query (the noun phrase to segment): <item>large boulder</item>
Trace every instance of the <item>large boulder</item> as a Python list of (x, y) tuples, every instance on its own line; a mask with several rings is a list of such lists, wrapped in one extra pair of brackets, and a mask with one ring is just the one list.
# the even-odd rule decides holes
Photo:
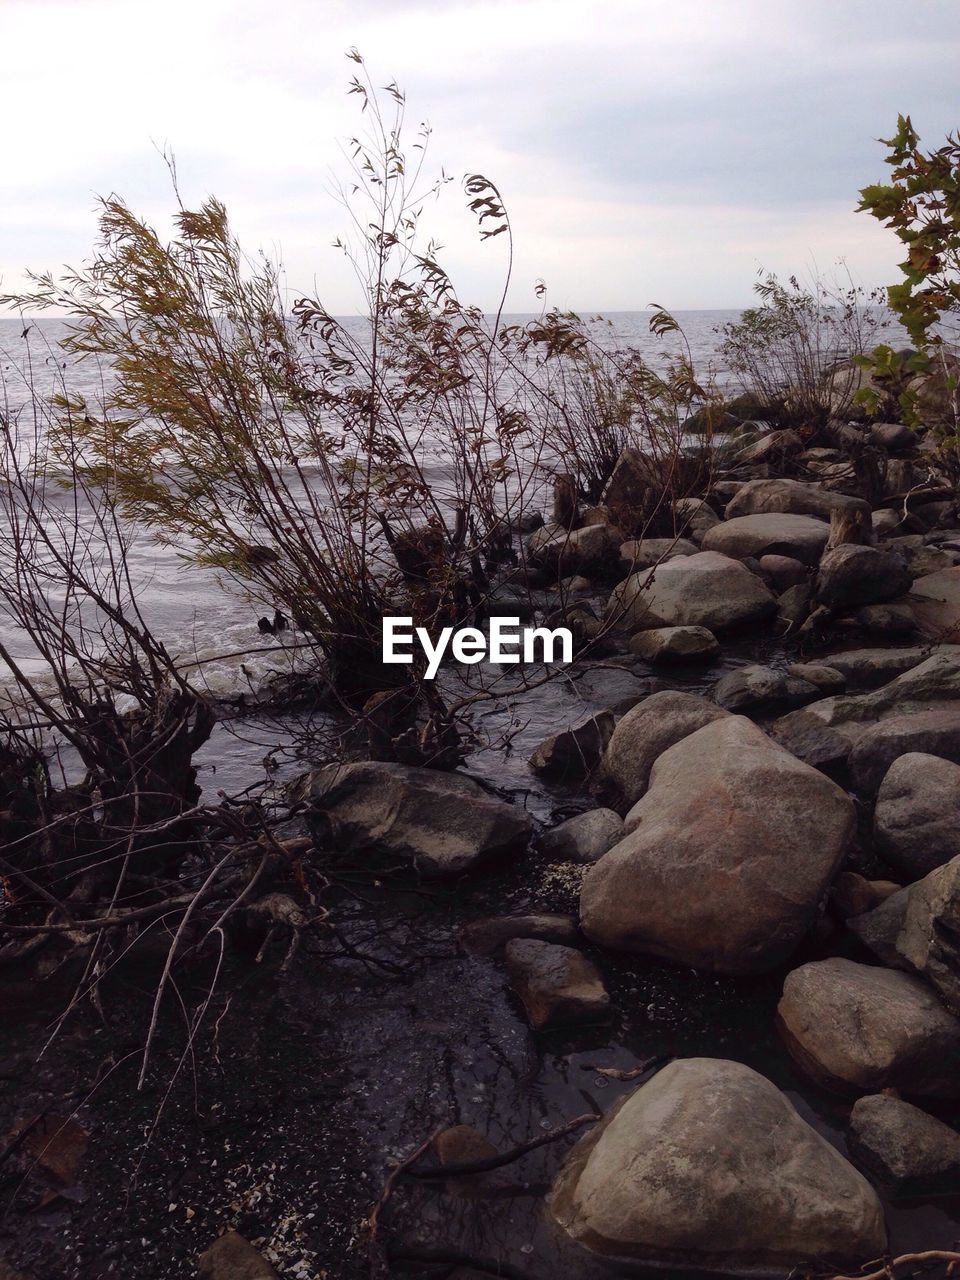
[(855, 825), (853, 803), (839, 787), (780, 747), (745, 717), (724, 716), (682, 739), (655, 759), (647, 792), (628, 814), (625, 837), (586, 872), (580, 899), (581, 927), (594, 941), (617, 950), (656, 954), (695, 968), (740, 975), (770, 968), (788, 956), (812, 924), (820, 901), (841, 862)]
[(618, 809), (627, 810), (645, 793), (653, 764), (662, 753), (686, 736), (726, 715), (725, 711), (700, 696), (676, 691), (662, 691), (649, 696), (624, 715), (615, 728), (603, 758), (599, 775), (599, 790)]
[(771, 714), (807, 704), (821, 695), (817, 686), (804, 679), (773, 668), (757, 664), (751, 664), (726, 673), (712, 690), (716, 703), (729, 711), (740, 714)]
[(804, 964), (787, 976), (777, 1014), (778, 1026), (794, 1058), (818, 1083), (845, 1093), (871, 1092), (893, 1087), (917, 1096), (960, 1097), (960, 1022), (922, 981), (907, 973), (859, 964), (840, 957)]
[(844, 544), (827, 551), (822, 558), (817, 579), (816, 594), (820, 603), (836, 611), (845, 611), (894, 599), (909, 589), (912, 579), (902, 559), (894, 552), (873, 547)]
[(944, 1003), (956, 1014), (960, 1014), (960, 855), (911, 886), (907, 892), (906, 907), (901, 928), (895, 944), (898, 955), (909, 967), (930, 983)]
[(769, 618), (776, 610), (776, 599), (761, 580), (736, 560), (714, 551), (703, 551), (694, 555), (671, 559), (653, 569), (632, 574), (613, 591), (608, 605), (607, 616), (632, 630), (684, 625), (701, 626), (716, 632)]
[(819, 519), (803, 515), (768, 513), (743, 516), (728, 520), (711, 528), (702, 539), (702, 549), (715, 551), (739, 559), (772, 555), (791, 558), (809, 566), (818, 564), (829, 537), (829, 526)]
[(952, 704), (900, 716), (891, 716), (859, 734), (849, 758), (851, 775), (857, 789), (867, 794), (875, 794), (892, 763), (906, 753), (923, 753), (960, 761), (960, 702)]
[(392, 763), (367, 761), (326, 766), (306, 774), (297, 785), (297, 794), (308, 803), (311, 823), (342, 848), (377, 851), (410, 864), (425, 875), (457, 874), (493, 857), (523, 850), (530, 838), (533, 822), (524, 810), (492, 796), (474, 781), (461, 775)]
[(858, 1264), (885, 1251), (886, 1237), (883, 1212), (875, 1192), (861, 1175), (799, 1116), (789, 1100), (768, 1080), (741, 1063), (717, 1059), (676, 1059), (617, 1103), (569, 1153), (548, 1200), (553, 1215), (570, 1236), (592, 1252), (624, 1265), (646, 1262), (681, 1270), (732, 1273), (786, 1271), (808, 1262)]
[(891, 865), (911, 879), (922, 877), (960, 854), (960, 765), (939, 757), (919, 752), (909, 752), (896, 758), (884, 776), (878, 793), (874, 817), (875, 844), (878, 850)]
[(918, 629), (923, 635), (939, 643), (957, 643), (960, 639), (960, 566), (953, 568), (943, 569), (912, 581), (909, 598)]
[(858, 1099), (851, 1111), (848, 1144), (857, 1161), (897, 1191), (947, 1188), (942, 1180), (960, 1175), (960, 1135), (944, 1123), (902, 1099), (885, 1094), (874, 1094)]
[(743, 485), (728, 504), (725, 513), (727, 519), (762, 513), (779, 513), (812, 516), (828, 522), (835, 510), (850, 514), (861, 510), (869, 520), (870, 506), (864, 500), (825, 490), (817, 486), (786, 479), (758, 479)]

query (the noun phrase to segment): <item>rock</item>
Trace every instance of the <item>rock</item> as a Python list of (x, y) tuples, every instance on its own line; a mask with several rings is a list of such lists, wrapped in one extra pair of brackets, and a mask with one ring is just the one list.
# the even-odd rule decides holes
[(726, 508), (725, 513), (727, 520), (743, 516), (767, 513), (806, 515), (829, 521), (834, 510), (848, 511), (855, 510), (866, 511), (869, 520), (869, 504), (860, 499), (825, 490), (815, 485), (809, 485), (786, 479), (758, 479), (741, 486)]
[(663, 493), (666, 485), (690, 492), (696, 482), (706, 479), (708, 472), (703, 460), (691, 456), (669, 457), (658, 457), (629, 446), (622, 451), (603, 492), (601, 502), (608, 510), (612, 521), (629, 536), (640, 533), (648, 524), (662, 502)]
[[(431, 1147), (440, 1167), (446, 1167), (488, 1160), (498, 1155), (498, 1150), (483, 1134), (471, 1126), (463, 1124), (443, 1130), (432, 1139)], [(469, 1198), (485, 1195), (495, 1180), (489, 1174), (476, 1173), (452, 1175), (444, 1181), (444, 1189), (447, 1194)]]
[(749, 464), (782, 463), (787, 457), (803, 452), (803, 442), (798, 434), (790, 429), (767, 432), (757, 440), (740, 451), (737, 458), (737, 464)]
[(855, 872), (845, 871), (838, 876), (830, 895), (831, 905), (843, 920), (860, 916), (873, 910), (895, 893), (900, 892), (902, 886), (892, 881), (870, 880)]
[(787, 674), (803, 680), (813, 685), (824, 694), (830, 695), (844, 692), (846, 688), (846, 677), (834, 667), (826, 664), (801, 662), (787, 665)]
[[(952, 552), (921, 543), (919, 546), (899, 547), (912, 578), (919, 579), (956, 566), (956, 559)], [(906, 540), (898, 540), (899, 543)]]
[(884, 776), (879, 789), (874, 817), (874, 830), (877, 849), (891, 865), (912, 879), (922, 877), (960, 854), (960, 766), (946, 759), (920, 752), (908, 752), (895, 759)]
[(909, 974), (858, 964), (847, 959), (833, 958), (803, 965), (787, 976), (777, 1013), (778, 1023), (788, 1048), (801, 1067), (822, 1085), (843, 1092), (875, 1091), (892, 1087), (917, 1096), (960, 1097), (960, 1023), (919, 979)]
[(945, 1176), (960, 1174), (960, 1135), (944, 1123), (897, 1097), (883, 1094), (872, 1094), (857, 1100), (851, 1112), (848, 1144), (857, 1161), (877, 1175), (880, 1180), (898, 1190), (933, 1190)]
[(486, 956), (495, 955), (514, 939), (532, 939), (564, 945), (575, 945), (580, 938), (580, 934), (577, 922), (572, 916), (542, 913), (533, 914), (486, 917), (472, 922), (464, 927), (459, 934), (459, 941), (464, 948), (473, 954)]
[(505, 960), (512, 988), (523, 1004), (531, 1025), (538, 1030), (567, 1024), (602, 1021), (610, 1012), (610, 1000), (596, 967), (578, 951), (568, 947), (530, 939), (517, 939), (508, 943), (505, 949)]
[[(804, 714), (814, 715), (846, 737), (852, 745), (872, 726), (889, 718), (933, 710), (956, 710), (960, 696), (960, 656), (942, 651), (933, 655), (873, 692), (826, 697), (804, 710)], [(843, 655), (830, 655), (830, 663), (844, 671)], [(906, 744), (899, 752), (925, 749)], [(893, 760), (891, 755), (883, 769)], [(944, 754), (941, 750), (930, 754)]]
[(879, 537), (884, 537), (903, 529), (904, 519), (902, 512), (891, 508), (883, 508), (872, 512), (871, 524), (875, 534)]
[(82, 1124), (71, 1116), (45, 1113), (19, 1122), (8, 1136), (8, 1140), (21, 1153), (21, 1157), (33, 1172), (37, 1172), (47, 1181), (58, 1187), (70, 1187), (77, 1181), (89, 1144), (89, 1134)]
[[(931, 655), (928, 648), (915, 647), (900, 649), (859, 649), (825, 656), (824, 661), (831, 667), (844, 675), (851, 690), (871, 689), (887, 683), (923, 663)], [(960, 647), (947, 646), (937, 652), (947, 656), (960, 655)]]
[(720, 655), (720, 646), (714, 634), (704, 627), (692, 626), (657, 628), (638, 632), (632, 637), (629, 646), (631, 652), (651, 663), (666, 663), (702, 661), (712, 661)]
[(687, 556), (697, 554), (698, 548), (694, 543), (681, 538), (646, 538), (629, 540), (621, 544), (619, 555), (623, 564), (620, 568), (626, 568), (631, 571), (648, 568), (678, 556)]
[(909, 887), (902, 926), (896, 940), (897, 953), (909, 967), (929, 982), (946, 1006), (956, 1014), (960, 1014), (960, 855)]
[(578, 574), (601, 569), (615, 559), (622, 537), (621, 531), (606, 524), (595, 524), (570, 531), (563, 529), (549, 538), (544, 538), (542, 530), (531, 536), (530, 543), (536, 542), (535, 550), (531, 550), (531, 557), (536, 564), (557, 573)]
[(784, 623), (789, 631), (794, 631), (802, 625), (810, 614), (811, 609), (812, 587), (806, 582), (787, 589), (777, 600), (777, 615), (778, 621)]
[(569, 1153), (548, 1200), (551, 1212), (570, 1236), (592, 1252), (626, 1266), (646, 1262), (668, 1267), (671, 1274), (728, 1272), (734, 1274), (792, 1270), (802, 1261), (858, 1264), (885, 1251), (884, 1213), (874, 1191), (860, 1174), (797, 1114), (789, 1100), (769, 1081), (743, 1064), (726, 1060), (695, 1058), (673, 1061), (618, 1102)]
[(779, 719), (769, 730), (770, 736), (780, 745), (804, 762), (812, 767), (832, 775), (840, 771), (845, 765), (851, 749), (849, 741), (814, 716), (797, 712)]
[(575, 680), (577, 693), (585, 702), (599, 708), (612, 710), (615, 715), (622, 716), (647, 697), (668, 688), (664, 681), (647, 675), (641, 675), (627, 668), (611, 664), (607, 665), (593, 665), (585, 669), (569, 671), (570, 676)]
[(848, 926), (855, 936), (887, 967), (907, 969), (897, 950), (897, 942), (904, 922), (910, 889), (904, 888), (892, 893), (877, 906), (861, 915), (854, 916), (848, 919)]
[(947, 707), (936, 707), (930, 710), (886, 718), (876, 725), (859, 734), (849, 757), (851, 775), (856, 787), (867, 795), (876, 793), (889, 768), (898, 757), (908, 753), (921, 753), (943, 757), (948, 760), (960, 761), (960, 703)]
[(599, 787), (601, 794), (610, 796), (615, 806), (627, 810), (645, 793), (653, 764), (661, 754), (685, 737), (706, 725), (726, 715), (725, 711), (698, 695), (665, 690), (647, 698), (624, 716), (617, 725), (606, 750), (600, 770)]
[(456, 874), (499, 855), (524, 850), (533, 829), (528, 813), (491, 795), (476, 782), (461, 775), (392, 763), (365, 762), (325, 766), (306, 775), (297, 786), (298, 795), (309, 802), (311, 818), (332, 829), (339, 847), (354, 850), (375, 849), (392, 858), (410, 862), (417, 870), (428, 875)]
[[(835, 784), (782, 749), (747, 719), (724, 714), (655, 756), (647, 792), (628, 814), (625, 837), (586, 872), (580, 899), (581, 927), (593, 941), (616, 950), (655, 954), (695, 968), (737, 974), (756, 972), (778, 964), (793, 950), (812, 923), (820, 901), (841, 862), (854, 827), (853, 803)], [(655, 711), (649, 712), (646, 723), (657, 725)]]
[(736, 560), (712, 551), (704, 551), (692, 556), (676, 557), (653, 570), (632, 574), (613, 591), (606, 614), (631, 630), (647, 629), (681, 625), (701, 626), (716, 632), (767, 619), (777, 610), (775, 598), (758, 578)]
[(761, 570), (769, 580), (774, 591), (779, 595), (791, 587), (807, 582), (809, 574), (809, 568), (799, 560), (789, 556), (777, 554), (763, 554), (758, 561)]
[(688, 536), (692, 542), (699, 544), (707, 530), (719, 522), (719, 517), (705, 501), (695, 498), (683, 498), (672, 503), (677, 529)]
[(820, 690), (813, 684), (805, 680), (765, 666), (754, 664), (733, 670), (721, 678), (713, 690), (713, 696), (718, 705), (731, 712), (739, 714), (751, 714), (783, 712), (789, 708), (801, 706), (814, 700), (820, 695)]
[(906, 602), (898, 600), (890, 603), (869, 605), (859, 609), (854, 616), (855, 624), (867, 631), (896, 636), (909, 635), (917, 629), (912, 609)]
[(587, 717), (578, 724), (549, 737), (536, 748), (530, 758), (529, 763), (534, 770), (569, 782), (582, 780), (590, 774), (599, 762), (614, 730), (615, 718), (611, 711), (601, 711)]
[(582, 594), (591, 592), (593, 589), (593, 585), (590, 579), (580, 575), (575, 576), (564, 579), (558, 583), (558, 589), (565, 594)]
[(715, 526), (705, 534), (702, 544), (704, 550), (718, 552), (736, 559), (742, 559), (748, 556), (762, 557), (768, 555), (791, 558), (807, 565), (817, 565), (829, 537), (829, 526), (819, 519), (804, 515), (772, 514), (748, 515), (728, 520)]
[(279, 1280), (278, 1273), (246, 1239), (235, 1231), (228, 1230), (208, 1247), (198, 1260), (199, 1275), (207, 1280)]
[(575, 816), (543, 834), (539, 842), (540, 849), (554, 860), (587, 863), (595, 862), (623, 836), (623, 819), (611, 809), (598, 808)]
[(916, 446), (918, 438), (915, 432), (907, 425), (900, 423), (889, 423), (875, 422), (869, 428), (870, 443), (891, 451), (910, 449)]
[(901, 595), (910, 588), (911, 578), (902, 560), (896, 553), (872, 547), (844, 544), (826, 552), (821, 559), (815, 594), (819, 602), (834, 610), (850, 610), (860, 606), (884, 602)]
[(911, 587), (909, 599), (919, 631), (926, 637), (939, 643), (956, 643), (960, 638), (960, 567), (941, 570), (914, 580)]

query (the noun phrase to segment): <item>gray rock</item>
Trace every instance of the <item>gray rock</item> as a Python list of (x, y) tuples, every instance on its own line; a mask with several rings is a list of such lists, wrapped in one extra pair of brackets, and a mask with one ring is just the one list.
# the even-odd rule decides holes
[(777, 594), (781, 594), (791, 587), (807, 582), (809, 575), (809, 568), (799, 560), (789, 556), (777, 554), (763, 554), (759, 560), (760, 569), (770, 581), (773, 589)]
[(758, 479), (741, 486), (726, 508), (725, 515), (728, 520), (742, 516), (764, 513), (780, 513), (812, 516), (829, 522), (833, 511), (863, 511), (869, 514), (870, 506), (863, 500), (825, 490), (816, 485), (809, 485), (786, 479)]
[(883, 778), (878, 794), (874, 816), (875, 847), (890, 864), (912, 879), (920, 878), (960, 854), (960, 766), (948, 760), (920, 752), (909, 752), (895, 759)]
[(739, 714), (775, 713), (807, 704), (820, 696), (820, 690), (811, 682), (769, 667), (753, 664), (729, 672), (714, 686), (713, 695), (718, 705), (731, 712)]
[(859, 734), (849, 757), (851, 775), (857, 788), (868, 795), (876, 793), (886, 773), (896, 759), (907, 753), (924, 753), (960, 762), (960, 702), (948, 707), (940, 707), (901, 716), (891, 716)]
[(610, 665), (594, 665), (584, 670), (572, 670), (568, 673), (575, 682), (577, 695), (586, 703), (598, 708), (609, 709), (619, 717), (653, 694), (665, 690), (668, 686), (659, 678), (639, 674), (625, 667)]
[(613, 712), (604, 710), (587, 717), (577, 724), (551, 736), (538, 745), (530, 757), (529, 764), (535, 771), (567, 781), (578, 781), (587, 777), (598, 764), (614, 730), (615, 718)]
[(728, 520), (711, 528), (704, 536), (702, 546), (705, 551), (715, 551), (740, 560), (748, 556), (761, 557), (767, 555), (789, 557), (808, 565), (817, 565), (829, 537), (829, 527), (822, 520), (803, 515), (769, 513), (744, 516)]
[(839, 957), (802, 965), (787, 976), (776, 1016), (785, 1042), (798, 1063), (819, 1083), (842, 1092), (875, 1091), (893, 1087), (917, 1096), (960, 1097), (960, 1023), (919, 979), (909, 974), (860, 964)]
[(210, 1245), (198, 1258), (198, 1274), (206, 1280), (279, 1280), (278, 1273), (246, 1239), (234, 1230), (228, 1230)]
[[(930, 648), (913, 647), (897, 649), (860, 649), (826, 655), (822, 661), (845, 676), (849, 690), (872, 689), (885, 684), (921, 664), (931, 656)], [(960, 655), (960, 647), (947, 646), (936, 651), (946, 655)]]
[(815, 686), (825, 695), (830, 695), (845, 692), (847, 681), (845, 675), (834, 667), (827, 664), (801, 662), (788, 665), (786, 670), (789, 675), (797, 677)]
[(754, 465), (764, 463), (778, 463), (791, 456), (803, 451), (803, 442), (798, 434), (791, 429), (768, 431), (757, 440), (740, 451), (737, 458), (737, 463)]
[(504, 954), (511, 987), (523, 1004), (531, 1025), (538, 1030), (566, 1024), (601, 1021), (610, 1013), (610, 999), (597, 969), (580, 952), (568, 947), (530, 939), (517, 939), (508, 943)]
[[(497, 1149), (481, 1132), (469, 1125), (456, 1125), (442, 1131), (433, 1138), (431, 1147), (440, 1167), (448, 1167), (487, 1160), (498, 1155)], [(491, 1194), (499, 1179), (498, 1172), (451, 1175), (443, 1183), (446, 1194), (467, 1198), (473, 1198)]]
[(629, 646), (631, 652), (651, 663), (701, 662), (714, 660), (720, 655), (720, 645), (712, 632), (705, 628), (692, 626), (657, 628), (638, 632), (632, 637)]
[(695, 968), (727, 973), (752, 973), (771, 967), (789, 955), (813, 922), (817, 907), (842, 859), (854, 827), (853, 803), (839, 787), (783, 750), (749, 720), (724, 714), (656, 756), (647, 793), (629, 812), (623, 839), (586, 872), (580, 899), (581, 927), (591, 939), (612, 949), (655, 954)]
[(848, 1142), (856, 1160), (897, 1190), (930, 1189), (944, 1178), (960, 1173), (960, 1135), (944, 1123), (899, 1098), (882, 1094), (872, 1094), (857, 1100), (851, 1112)]
[(776, 599), (758, 578), (736, 560), (712, 551), (703, 551), (693, 556), (677, 557), (651, 570), (630, 575), (611, 595), (606, 615), (629, 629), (635, 630), (682, 625), (703, 626), (714, 633), (769, 618), (776, 610)]
[(902, 886), (892, 881), (869, 880), (855, 872), (845, 871), (838, 876), (831, 890), (830, 899), (831, 907), (845, 920), (871, 912), (892, 896), (901, 891)]
[(872, 526), (876, 535), (880, 537), (892, 534), (902, 529), (904, 523), (903, 512), (890, 508), (883, 508), (872, 513)]
[(801, 583), (789, 588), (779, 596), (777, 603), (777, 615), (778, 621), (786, 625), (787, 629), (792, 632), (801, 626), (805, 622), (811, 611), (812, 589), (810, 583)]
[(960, 1014), (960, 856), (909, 887), (902, 927), (896, 941), (896, 950), (904, 962), (931, 985), (945, 1004), (956, 1014)]
[(695, 498), (683, 498), (672, 503), (677, 526), (691, 541), (699, 544), (707, 530), (719, 522), (719, 517), (705, 501)]
[(426, 875), (456, 874), (493, 857), (523, 850), (531, 838), (532, 822), (527, 812), (488, 794), (478, 783), (461, 775), (396, 764), (372, 761), (326, 766), (307, 774), (297, 785), (297, 793), (309, 803), (311, 819), (331, 828), (340, 848), (376, 850), (408, 862)]
[(542, 530), (531, 536), (530, 545), (536, 544), (530, 555), (534, 563), (557, 573), (578, 574), (598, 570), (615, 561), (622, 538), (620, 531), (607, 524), (593, 524), (572, 531), (562, 530), (548, 538), (542, 536)]
[(569, 1235), (595, 1254), (631, 1266), (646, 1261), (682, 1271), (748, 1273), (792, 1270), (800, 1260), (858, 1264), (885, 1251), (886, 1237), (883, 1212), (876, 1195), (864, 1178), (799, 1116), (788, 1099), (773, 1084), (748, 1067), (734, 1061), (696, 1058), (674, 1061), (618, 1102), (570, 1152), (548, 1198), (551, 1212)]
[(902, 560), (896, 553), (872, 547), (844, 544), (826, 552), (821, 559), (816, 589), (817, 600), (833, 610), (848, 610), (891, 600), (905, 593), (911, 585), (911, 577)]
[(601, 794), (610, 797), (615, 807), (627, 810), (645, 793), (653, 764), (660, 755), (683, 738), (710, 723), (728, 714), (699, 695), (664, 690), (642, 701), (619, 721), (610, 740), (601, 765), (599, 787)]
[(621, 838), (623, 833), (623, 819), (615, 811), (605, 808), (598, 808), (574, 816), (543, 834), (539, 842), (540, 849), (554, 860), (587, 863), (595, 862)]
[(848, 919), (848, 926), (855, 936), (885, 965), (892, 968), (907, 969), (897, 950), (897, 944), (905, 918), (909, 895), (909, 888), (903, 888), (889, 896), (880, 904), (862, 914)]
[(848, 739), (832, 729), (816, 717), (799, 712), (785, 716), (769, 728), (770, 735), (776, 742), (798, 758), (812, 767), (828, 773), (835, 773), (845, 765), (851, 749)]
[(497, 954), (511, 941), (518, 938), (532, 939), (564, 945), (575, 945), (580, 938), (580, 933), (576, 918), (567, 915), (540, 913), (534, 914), (512, 915), (482, 918), (467, 925), (460, 931), (459, 940), (463, 947), (472, 954), (488, 956)]
[(857, 610), (854, 616), (855, 624), (864, 630), (887, 635), (903, 636), (911, 634), (916, 630), (916, 624), (912, 609), (906, 602), (898, 600), (887, 603), (867, 605)]
[(693, 542), (680, 538), (645, 538), (629, 540), (621, 544), (619, 553), (623, 568), (633, 571), (652, 567), (662, 562), (680, 556), (687, 556), (697, 554), (698, 548)]
[(938, 643), (956, 644), (960, 637), (960, 566), (941, 570), (914, 580), (910, 590), (909, 602), (912, 607), (919, 631), (926, 637)]
[(871, 443), (885, 449), (894, 451), (914, 448), (918, 442), (918, 435), (908, 426), (901, 423), (884, 423), (878, 422), (872, 424), (869, 429), (869, 434)]

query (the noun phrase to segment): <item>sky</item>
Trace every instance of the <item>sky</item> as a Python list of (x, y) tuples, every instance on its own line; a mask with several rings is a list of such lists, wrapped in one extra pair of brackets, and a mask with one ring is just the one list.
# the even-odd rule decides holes
[(360, 287), (331, 242), (351, 224), (341, 196), (351, 177), (346, 141), (366, 125), (347, 83), (357, 69), (344, 55), (356, 46), (375, 85), (396, 82), (405, 92), (409, 144), (422, 120), (432, 128), (425, 170), (455, 177), (424, 209), (423, 231), (443, 243), (442, 259), (462, 298), (489, 309), (498, 302), (507, 267), (504, 236), (480, 243), (461, 188), (463, 174), (480, 172), (497, 182), (511, 216), (515, 246), (508, 309), (536, 310), (535, 282), (545, 280), (549, 304), (582, 312), (640, 310), (654, 301), (675, 310), (747, 306), (759, 272), (852, 277), (867, 287), (894, 282), (899, 254), (894, 234), (856, 209), (858, 188), (885, 175), (882, 144), (904, 111), (931, 148), (960, 125), (960, 2), (954, 0), (379, 0), (0, 0), (0, 289), (19, 289), (25, 270), (82, 264), (96, 240), (96, 197), (114, 192), (165, 232), (174, 206), (163, 152), (174, 153), (182, 197), (189, 207), (213, 193), (225, 203), (243, 245), (281, 260), (290, 296), (317, 295), (335, 315), (362, 310)]

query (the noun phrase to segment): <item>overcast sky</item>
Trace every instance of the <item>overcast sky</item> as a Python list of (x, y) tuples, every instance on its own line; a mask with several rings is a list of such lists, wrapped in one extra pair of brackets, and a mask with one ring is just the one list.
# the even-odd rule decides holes
[[(867, 215), (854, 213), (859, 187), (885, 174), (878, 137), (892, 134), (898, 111), (909, 112), (929, 146), (960, 125), (960, 2), (951, 0), (352, 0), (0, 0), (0, 274), (4, 290), (18, 284), (22, 268), (46, 269), (81, 262), (95, 238), (95, 194), (115, 191), (162, 226), (172, 204), (159, 147), (174, 150), (186, 202), (214, 193), (224, 200), (245, 246), (282, 257), (292, 293), (318, 291), (331, 311), (358, 311), (358, 295), (330, 243), (347, 218), (330, 191), (347, 175), (339, 144), (359, 127), (344, 50), (358, 46), (377, 84), (395, 79), (407, 93), (409, 121), (430, 120), (432, 164), (458, 176), (480, 170), (499, 183), (512, 214), (517, 249), (512, 309), (533, 310), (536, 278), (545, 278), (553, 304), (583, 310), (638, 310), (653, 300), (676, 309), (744, 305), (759, 267), (789, 273), (831, 272), (840, 258), (865, 285), (895, 280), (896, 240)], [(430, 217), (462, 297), (490, 307), (505, 263), (502, 237), (481, 245), (460, 209), (463, 195), (451, 185)]]

